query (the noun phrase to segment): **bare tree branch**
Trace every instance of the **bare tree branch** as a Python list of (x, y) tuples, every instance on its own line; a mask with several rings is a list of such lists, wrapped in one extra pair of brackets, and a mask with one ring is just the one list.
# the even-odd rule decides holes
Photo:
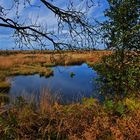
[[(40, 0), (41, 3), (45, 5), (47, 9), (48, 9), (53, 13), (55, 14), (58, 20), (58, 33), (54, 32), (48, 32), (46, 28), (45, 30), (42, 25), (38, 25), (37, 23), (28, 25), (28, 23), (19, 23), (17, 19), (17, 21), (13, 19), (7, 17), (7, 16), (3, 11), (3, 7), (1, 8), (0, 13), (3, 13), (3, 15), (0, 15), (0, 27), (10, 28), (15, 30), (13, 37), (14, 37), (17, 44), (28, 45), (33, 45), (33, 42), (40, 44), (41, 46), (45, 46), (46, 44), (46, 40), (47, 40), (53, 44), (55, 50), (56, 49), (64, 49), (62, 48), (69, 49), (73, 49), (88, 46), (93, 46), (96, 41), (96, 37), (99, 33), (93, 25), (89, 23), (86, 13), (87, 12), (82, 12), (77, 9), (72, 8), (73, 7), (73, 3), (71, 1), (71, 8), (67, 8), (69, 10), (60, 9), (62, 8), (58, 7), (51, 3), (46, 0)], [(65, 34), (65, 41), (63, 38), (63, 42), (60, 38), (60, 36), (63, 35), (63, 30), (66, 29), (67, 31)], [(30, 2), (30, 0), (24, 0), (24, 5), (26, 5), (26, 1), (29, 6), (32, 6)], [(87, 0), (87, 7), (90, 8), (94, 5), (89, 6), (89, 2), (92, 3), (94, 2), (91, 0)], [(13, 2), (18, 5), (21, 4), (19, 0)], [(11, 10), (12, 10), (14, 6), (13, 5)], [(17, 17), (19, 16), (17, 13)]]

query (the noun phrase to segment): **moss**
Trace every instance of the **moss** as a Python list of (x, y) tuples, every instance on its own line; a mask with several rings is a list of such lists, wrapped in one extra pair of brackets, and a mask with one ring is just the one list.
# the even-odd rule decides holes
[(40, 74), (38, 75), (48, 77), (53, 75), (53, 70), (49, 68), (43, 67), (38, 64), (35, 64), (31, 65), (20, 65), (15, 67), (15, 66), (9, 69), (10, 70), (0, 71), (0, 91), (7, 93), (8, 92), (10, 88), (10, 84), (9, 83), (5, 81), (6, 77), (10, 76), (23, 75), (27, 75)]
[(43, 64), (44, 67), (53, 67), (57, 65), (54, 63), (47, 63), (49, 62)]
[(53, 76), (53, 70), (49, 69), (51, 70), (48, 69), (48, 71), (44, 73), (44, 76), (47, 77)]
[(133, 98), (126, 98), (124, 101), (125, 106), (127, 106), (128, 110), (134, 111), (135, 110), (140, 109), (140, 103), (137, 99)]
[(4, 91), (5, 92), (9, 91), (10, 87), (10, 84), (9, 83), (5, 81), (1, 81), (0, 84), (0, 91)]
[(53, 70), (50, 69), (45, 67), (42, 67), (38, 65), (32, 66), (22, 65), (19, 67), (13, 68), (11, 74), (12, 75), (25, 75), (38, 74), (42, 76), (47, 76), (47, 77), (53, 74)]
[(89, 67), (93, 67), (95, 64), (95, 62), (89, 62), (88, 60), (87, 64)]
[(74, 60), (67, 61), (66, 60), (65, 65), (80, 65), (84, 63), (86, 61), (79, 59), (72, 59)]
[[(59, 55), (57, 54), (54, 55), (56, 58), (55, 62), (51, 62), (50, 55), (51, 54), (40, 54), (32, 55), (30, 54), (26, 55), (26, 53), (21, 51), (20, 54), (13, 55), (5, 56), (1, 56), (0, 61), (0, 88), (4, 89), (5, 90), (10, 88), (10, 86), (9, 84), (5, 82), (6, 77), (18, 75), (27, 75), (38, 74), (41, 76), (43, 76), (48, 77), (53, 75), (53, 70), (49, 69), (49, 67), (53, 67), (57, 65), (61, 65), (65, 66), (72, 65), (80, 65), (84, 63), (88, 60), (92, 60), (90, 59), (94, 57), (92, 56), (96, 56), (96, 54), (94, 51), (91, 56), (90, 53), (86, 53), (86, 55), (84, 52), (78, 53), (77, 52), (75, 53), (72, 52), (66, 53), (67, 57), (65, 59), (65, 56), (59, 58)], [(74, 76), (72, 73), (71, 76)], [(90, 62), (89, 66), (91, 64)], [(9, 53), (11, 53), (10, 51)], [(103, 54), (102, 52), (101, 54)]]

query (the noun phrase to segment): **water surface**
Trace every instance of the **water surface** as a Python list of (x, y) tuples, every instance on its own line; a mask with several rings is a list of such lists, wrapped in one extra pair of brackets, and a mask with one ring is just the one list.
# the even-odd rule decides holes
[(48, 90), (48, 88), (50, 92), (51, 90), (51, 94), (58, 95), (59, 93), (59, 98), (61, 95), (61, 102), (70, 103), (68, 102), (73, 102), (81, 100), (81, 98), (85, 97), (89, 97), (93, 96), (98, 98), (97, 88), (98, 86), (95, 80), (97, 78), (97, 74), (96, 71), (95, 71), (86, 64), (83, 64), (79, 66), (57, 66), (53, 68), (54, 72), (54, 75), (48, 78), (44, 77), (40, 77), (38, 74), (34, 75), (22, 76), (17, 76), (10, 78), (11, 84), (11, 88), (9, 92), (10, 96), (14, 97), (17, 96), (33, 96), (38, 100), (40, 96), (41, 93), (45, 91), (43, 90)]

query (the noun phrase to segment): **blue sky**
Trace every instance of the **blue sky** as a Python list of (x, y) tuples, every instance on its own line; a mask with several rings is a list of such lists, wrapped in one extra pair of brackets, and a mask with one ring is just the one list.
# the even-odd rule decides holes
[[(47, 25), (48, 30), (53, 30), (57, 28), (57, 19), (54, 14), (50, 11), (41, 3), (40, 4), (40, 0), (31, 0), (31, 4), (39, 6), (40, 7), (36, 7), (32, 6), (33, 7), (27, 6), (25, 9), (23, 3), (21, 3), (18, 8), (18, 14), (19, 14), (21, 18), (18, 20), (22, 21), (30, 19), (32, 19), (32, 23), (33, 22), (37, 20), (38, 23), (41, 24)], [(15, 47), (15, 43), (12, 37), (13, 30), (8, 28), (0, 27), (0, 49), (10, 49), (15, 48), (13, 49), (18, 49), (18, 47)], [(105, 0), (93, 0), (95, 1), (95, 5), (89, 12), (89, 17), (93, 17), (101, 21), (103, 21), (105, 18), (103, 14), (103, 12), (107, 7), (107, 1)], [(66, 9), (66, 8), (68, 4), (68, 0), (53, 0), (53, 4), (60, 7), (64, 9)], [(14, 0), (0, 0), (0, 6), (6, 8), (4, 9), (9, 9), (12, 5)], [(8, 14), (7, 16), (10, 18), (14, 19), (15, 18), (16, 10), (12, 9)], [(84, 1), (78, 0), (73, 0), (76, 7), (81, 6), (83, 2)], [(99, 3), (99, 5), (97, 1), (101, 1)], [(19, 0), (21, 1), (23, 2), (23, 0)], [(27, 49), (26, 47), (23, 49)], [(102, 48), (102, 46), (99, 47)], [(50, 1), (52, 0), (48, 0)], [(38, 48), (37, 46), (36, 48)]]

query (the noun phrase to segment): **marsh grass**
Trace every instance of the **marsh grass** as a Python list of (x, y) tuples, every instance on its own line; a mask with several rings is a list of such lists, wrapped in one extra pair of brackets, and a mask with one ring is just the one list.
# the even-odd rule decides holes
[[(101, 104), (94, 98), (84, 98), (81, 103), (64, 104), (60, 104), (58, 100), (52, 96), (49, 90), (44, 89), (39, 99), (39, 103), (37, 105), (34, 101), (34, 97), (26, 99), (26, 98), (21, 96), (16, 98), (13, 104), (5, 108), (3, 104), (0, 107), (0, 138), (3, 140), (15, 139), (20, 140), (24, 139), (29, 140), (39, 139), (46, 140), (122, 140), (126, 139), (135, 140), (140, 140), (140, 103), (138, 98), (127, 97), (120, 101), (116, 102), (112, 100), (107, 100)], [(0, 75), (5, 74), (2, 79), (5, 79), (6, 76), (8, 76), (8, 69), (13, 69), (13, 71), (18, 71), (21, 66), (21, 70), (25, 75), (25, 73), (29, 74), (31, 70), (34, 72), (40, 70), (46, 62), (46, 67), (52, 64), (49, 59), (45, 57), (40, 54), (36, 57), (33, 57), (28, 54), (17, 54), (16, 57), (10, 55), (7, 59), (11, 60), (10, 64), (7, 60), (7, 67), (1, 63), (2, 69), (0, 66)], [(90, 66), (99, 61), (103, 54), (98, 53), (100, 52), (92, 53), (75, 53), (73, 52), (68, 55), (72, 55), (72, 59), (67, 59), (67, 61), (71, 60), (70, 63), (74, 63), (80, 60), (80, 61), (88, 62)], [(40, 60), (38, 56), (42, 57), (42, 60), (40, 57)], [(19, 58), (22, 56), (24, 58)], [(14, 59), (10, 58), (14, 57)], [(59, 63), (62, 61), (58, 61)], [(37, 68), (36, 70), (35, 64)], [(3, 82), (3, 80), (0, 81)]]
[(54, 65), (61, 65), (59, 64), (65, 65), (69, 65), (80, 64), (84, 62), (96, 62), (101, 60), (102, 56), (111, 54), (111, 52), (109, 51), (97, 51), (93, 52), (75, 52), (60, 54), (57, 53), (52, 56), (51, 54), (18, 54), (7, 56), (0, 56), (0, 70), (4, 70), (11, 69), (13, 67), (17, 67), (21, 65), (37, 65), (37, 64), (42, 66), (44, 63), (44, 66), (48, 67)]
[(55, 93), (55, 94), (51, 92), (52, 91), (48, 88), (42, 88), (39, 99), (39, 105), (38, 106), (41, 113), (43, 114), (49, 111), (51, 111), (53, 105), (58, 104), (59, 103), (61, 99), (61, 95), (59, 93)]
[[(1, 139), (24, 139), (31, 140), (35, 139), (52, 140), (79, 140), (83, 139), (88, 140), (94, 140), (98, 139), (105, 140), (110, 139), (108, 140), (113, 140), (120, 139), (118, 140), (129, 139), (136, 139), (140, 137), (139, 133), (140, 113), (140, 102), (132, 98), (127, 98), (121, 103), (125, 107), (125, 111), (122, 115), (115, 112), (118, 110), (115, 110), (106, 105), (107, 104), (101, 105), (95, 98), (84, 98), (82, 103), (76, 103), (67, 105), (63, 105), (59, 104), (57, 100), (55, 100), (49, 90), (44, 90), (40, 98), (40, 102), (38, 105), (34, 104), (32, 100), (28, 101), (22, 97), (18, 97), (10, 108), (6, 108), (0, 111), (0, 135)], [(113, 103), (114, 108), (117, 103)]]
[[(48, 77), (53, 75), (53, 70), (50, 68), (57, 65), (80, 65), (83, 63), (89, 63), (93, 65), (97, 62), (101, 60), (102, 56), (111, 54), (111, 52), (109, 51), (94, 51), (88, 52), (90, 51), (74, 52), (69, 52), (71, 51), (61, 53), (57, 53), (57, 52), (52, 56), (51, 50), (50, 53), (49, 53), (45, 51), (43, 52), (45, 53), (37, 53), (31, 54), (32, 50), (31, 52), (25, 51), (10, 51), (8, 52), (6, 50), (6, 54), (8, 55), (0, 55), (0, 89), (8, 89), (10, 88), (10, 84), (6, 81), (6, 77), (8, 77), (18, 75), (25, 75), (38, 74), (41, 76), (43, 76)], [(3, 51), (0, 53), (4, 53)], [(10, 52), (11, 52), (11, 56), (10, 53)]]
[(0, 92), (0, 106), (5, 104), (9, 103), (10, 99), (8, 95), (2, 92)]
[(42, 67), (39, 65), (33, 65), (35, 66), (31, 65), (27, 66), (29, 65), (21, 65), (21, 66), (13, 68), (11, 74), (9, 75), (28, 75), (37, 74), (37, 72), (40, 76), (44, 76), (48, 77), (52, 75), (53, 75), (53, 70), (52, 70), (48, 68)]
[(3, 81), (1, 82), (0, 83), (0, 89), (9, 89), (10, 87), (8, 82), (7, 81)]

